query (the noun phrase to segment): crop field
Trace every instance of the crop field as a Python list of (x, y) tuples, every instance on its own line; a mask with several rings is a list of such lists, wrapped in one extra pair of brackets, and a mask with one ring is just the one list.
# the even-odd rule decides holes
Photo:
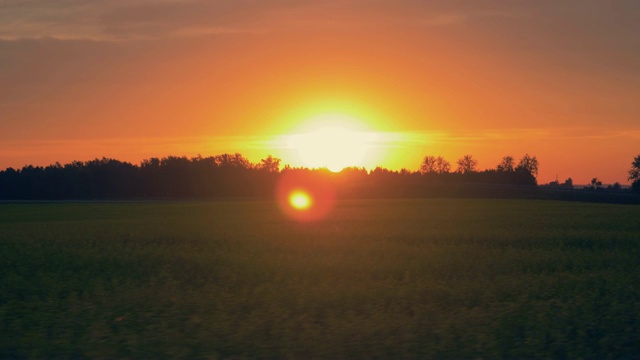
[(0, 358), (22, 357), (159, 358), (504, 358), (636, 358), (640, 356), (640, 206), (611, 205), (545, 201), (446, 199), (423, 200), (376, 200), (339, 202), (326, 218), (315, 222), (297, 222), (286, 217), (273, 202), (76, 203), (0, 204)]

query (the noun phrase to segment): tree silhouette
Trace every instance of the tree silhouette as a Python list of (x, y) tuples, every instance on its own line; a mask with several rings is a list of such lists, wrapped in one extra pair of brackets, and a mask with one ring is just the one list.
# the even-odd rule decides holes
[(420, 166), (419, 172), (423, 174), (432, 173), (436, 173), (436, 166), (435, 168), (436, 158), (433, 156), (425, 156)]
[(457, 170), (458, 173), (465, 174), (471, 173), (476, 171), (476, 168), (478, 164), (478, 160), (474, 159), (472, 155), (466, 154), (468, 155), (465, 155), (461, 158), (457, 160), (458, 169)]
[(419, 170), (420, 174), (434, 174), (432, 173), (441, 174), (448, 173), (450, 170), (450, 163), (441, 156), (436, 157), (432, 156), (425, 156)]
[(440, 174), (449, 173), (450, 171), (451, 166), (449, 162), (442, 157), (440, 155), (436, 160), (436, 172)]
[(622, 187), (620, 183), (619, 182), (615, 182), (614, 184), (607, 186), (607, 189), (608, 191), (619, 192), (622, 190)]
[(497, 166), (497, 171), (504, 172), (513, 172), (515, 169), (515, 161), (513, 157), (511, 156), (504, 156), (501, 161)]
[[(516, 196), (520, 194), (530, 197), (532, 193), (526, 187), (535, 186), (538, 162), (535, 157), (525, 155), (513, 172), (509, 171), (512, 161), (505, 157), (501, 169), (476, 170), (478, 161), (468, 154), (458, 161), (458, 172), (449, 173), (450, 165), (443, 157), (426, 156), (418, 173), (405, 169), (394, 171), (379, 167), (370, 171), (363, 168), (348, 168), (339, 173), (333, 173), (320, 169), (293, 168), (287, 165), (280, 169), (281, 160), (270, 155), (255, 165), (239, 153), (204, 157), (200, 155), (190, 158), (183, 156), (173, 156), (145, 159), (138, 165), (107, 158), (96, 159), (84, 162), (76, 161), (64, 165), (57, 163), (45, 167), (28, 165), (18, 169), (8, 168), (0, 173), (0, 199), (135, 199), (248, 198), (267, 198), (273, 195), (278, 183), (293, 172), (316, 179), (318, 183), (339, 187), (338, 193), (349, 197), (412, 197), (435, 196)], [(568, 178), (562, 186), (569, 189), (573, 184)], [(601, 182), (596, 180), (595, 185), (603, 191)], [(640, 187), (637, 177), (632, 177), (636, 186)], [(636, 160), (640, 166), (640, 155)], [(516, 189), (514, 185), (522, 186)]]
[(515, 170), (518, 171), (522, 171), (530, 174), (535, 177), (537, 177), (539, 164), (537, 158), (534, 156), (530, 156), (529, 154), (525, 154), (520, 160)]
[(223, 154), (215, 156), (214, 155), (214, 159), (216, 166), (221, 167), (235, 168), (246, 169), (252, 168), (253, 166), (249, 160), (239, 153), (233, 154)]
[(634, 159), (632, 163), (631, 169), (628, 171), (629, 175), (628, 180), (633, 182), (632, 183), (632, 191), (636, 192), (640, 192), (640, 155), (637, 155)]
[(278, 172), (280, 167), (281, 159), (268, 155), (267, 158), (261, 160), (260, 164), (258, 164), (258, 168), (269, 172)]

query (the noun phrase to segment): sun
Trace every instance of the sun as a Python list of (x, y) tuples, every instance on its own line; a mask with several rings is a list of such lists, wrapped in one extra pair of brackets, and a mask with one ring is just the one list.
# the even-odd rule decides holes
[(305, 167), (318, 168), (324, 167), (334, 172), (338, 172), (348, 166), (365, 167), (367, 158), (375, 137), (373, 133), (358, 129), (355, 121), (348, 117), (336, 115), (329, 115), (308, 120), (310, 130), (292, 135), (288, 139), (288, 147), (294, 149)]
[(292, 192), (289, 197), (289, 202), (292, 207), (299, 210), (306, 210), (312, 205), (312, 201), (310, 195), (302, 191), (298, 190)]

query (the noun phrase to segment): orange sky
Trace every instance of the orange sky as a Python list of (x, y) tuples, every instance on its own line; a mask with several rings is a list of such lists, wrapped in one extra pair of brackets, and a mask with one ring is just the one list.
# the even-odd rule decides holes
[(493, 168), (504, 155), (536, 154), (540, 162), (539, 183), (572, 177), (575, 183), (586, 183), (593, 177), (626, 184), (626, 172), (640, 149), (640, 3), (636, 1), (460, 1), (322, 0), (314, 1), (268, 0), (200, 1), (193, 0), (83, 1), (1, 1), (0, 7), (0, 168), (85, 160), (104, 156), (135, 162), (150, 157), (241, 152), (255, 162), (270, 153), (292, 164), (291, 154), (274, 139), (297, 130), (312, 117), (328, 113), (341, 113), (358, 119), (371, 130), (385, 135), (377, 145), (379, 165), (396, 169), (404, 167), (415, 170), (425, 155), (442, 155), (452, 163), (467, 152), (478, 158), (480, 168)]

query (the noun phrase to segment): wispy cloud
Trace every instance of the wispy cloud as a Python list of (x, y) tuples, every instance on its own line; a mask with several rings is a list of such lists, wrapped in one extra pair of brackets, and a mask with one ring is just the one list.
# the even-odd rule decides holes
[(62, 40), (77, 39), (87, 39), (97, 41), (118, 41), (233, 33), (243, 31), (252, 31), (249, 26), (253, 20), (277, 2), (269, 1), (262, 2), (253, 0), (223, 1), (166, 0), (162, 1), (139, 0), (135, 1), (114, 0), (110, 1), (72, 0), (53, 1), (45, 0), (33, 0), (31, 1), (6, 1), (0, 4), (0, 39), (9, 40), (40, 38), (53, 38)]
[(503, 129), (486, 129), (479, 131), (431, 131), (397, 132), (380, 133), (378, 141), (379, 146), (398, 147), (409, 147), (428, 144), (447, 144), (454, 145), (473, 142), (479, 143), (484, 142), (492, 142), (526, 140), (530, 141), (543, 140), (573, 140), (608, 139), (613, 140), (617, 139), (626, 140), (640, 140), (640, 129), (607, 129), (583, 127), (561, 127), (559, 128), (525, 128)]
[(261, 32), (292, 27), (343, 27), (376, 26), (383, 24), (422, 26), (448, 26), (457, 24), (478, 16), (503, 16), (507, 11), (494, 8), (469, 11), (451, 6), (443, 6), (446, 2), (423, 2), (411, 0), (400, 1), (382, 0), (373, 1), (351, 0), (316, 0), (310, 1), (288, 0), (117, 0), (104, 1), (84, 0), (9, 0), (0, 2), (0, 39), (9, 40), (41, 38), (70, 39), (88, 39), (96, 41), (119, 41), (176, 37), (208, 36), (244, 32)]
[[(544, 140), (579, 140), (602, 139), (640, 140), (640, 130), (621, 129), (606, 130), (583, 127), (566, 128), (526, 128), (504, 129), (490, 129), (479, 131), (460, 132), (450, 131), (412, 131), (390, 132), (367, 132), (362, 134), (368, 139), (370, 146), (380, 148), (415, 148), (416, 146), (438, 144), (455, 145), (475, 143), (525, 140), (529, 141)], [(281, 135), (279, 136), (240, 136), (216, 138), (216, 143), (222, 141), (226, 143), (239, 145), (243, 148), (262, 149), (284, 149), (290, 147), (288, 139), (291, 135)]]

